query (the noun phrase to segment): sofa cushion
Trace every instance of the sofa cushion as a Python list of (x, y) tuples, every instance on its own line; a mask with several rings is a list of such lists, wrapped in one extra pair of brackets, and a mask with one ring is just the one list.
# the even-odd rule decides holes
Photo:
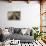
[(21, 29), (21, 33), (24, 35), (27, 31), (27, 28), (23, 29)]
[(9, 27), (8, 32), (11, 32), (9, 33), (14, 34), (14, 27)]
[(20, 33), (21, 29), (22, 28), (14, 28), (14, 33)]

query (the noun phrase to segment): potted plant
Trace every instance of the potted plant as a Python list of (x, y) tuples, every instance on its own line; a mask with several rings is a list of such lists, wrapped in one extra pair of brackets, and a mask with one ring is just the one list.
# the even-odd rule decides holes
[(34, 35), (34, 39), (35, 41), (38, 37), (41, 38), (42, 34), (42, 32), (39, 32), (38, 28), (39, 29), (38, 27), (32, 27), (35, 32)]
[[(38, 30), (38, 27), (32, 27), (33, 28), (33, 31), (36, 31), (34, 32), (34, 40), (36, 40), (37, 37), (38, 37), (38, 33), (37, 30)], [(36, 32), (37, 32), (37, 33)]]

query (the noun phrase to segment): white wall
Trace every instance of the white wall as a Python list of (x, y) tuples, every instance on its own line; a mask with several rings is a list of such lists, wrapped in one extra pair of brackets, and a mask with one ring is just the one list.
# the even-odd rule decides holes
[[(21, 28), (26, 27), (39, 26), (40, 26), (40, 4), (39, 3), (34, 1), (33, 3), (33, 1), (28, 4), (25, 2), (19, 2), (21, 1), (17, 2), (18, 1), (10, 3), (6, 2), (4, 2), (0, 1), (0, 26), (5, 27), (12, 27), (10, 26), (15, 27), (23, 27)], [(10, 21), (8, 19), (8, 14), (7, 16), (8, 11), (21, 11), (21, 20), (19, 20), (17, 21), (18, 20)]]

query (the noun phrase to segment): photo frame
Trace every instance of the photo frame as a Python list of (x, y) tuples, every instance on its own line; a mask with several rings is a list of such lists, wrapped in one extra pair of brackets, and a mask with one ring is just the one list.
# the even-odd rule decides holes
[(9, 11), (8, 14), (8, 20), (20, 20), (20, 11)]

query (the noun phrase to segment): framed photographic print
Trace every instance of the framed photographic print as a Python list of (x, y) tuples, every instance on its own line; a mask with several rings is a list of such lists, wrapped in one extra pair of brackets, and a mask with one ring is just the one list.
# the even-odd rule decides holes
[(20, 20), (20, 11), (9, 11), (8, 14), (8, 20)]

